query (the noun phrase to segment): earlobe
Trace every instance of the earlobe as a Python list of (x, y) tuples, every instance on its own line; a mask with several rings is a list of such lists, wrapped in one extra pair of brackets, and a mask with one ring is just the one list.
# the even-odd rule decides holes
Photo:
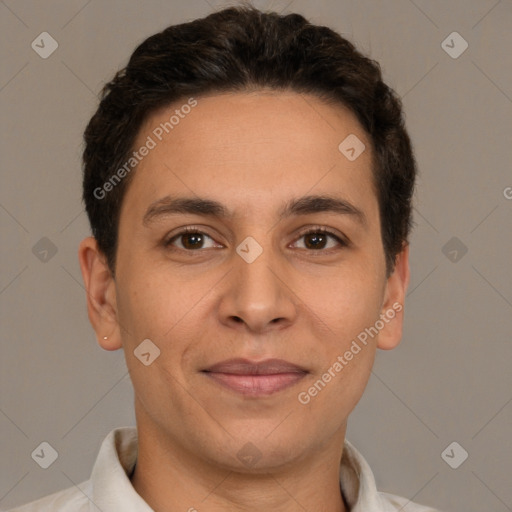
[(395, 348), (400, 342), (402, 337), (404, 313), (404, 307), (405, 297), (410, 278), (409, 257), (409, 247), (407, 243), (395, 259), (395, 266), (392, 274), (388, 277), (381, 314), (381, 318), (385, 321), (384, 328), (380, 331), (378, 339), (377, 347), (384, 350), (389, 350)]
[(111, 351), (120, 349), (121, 345), (119, 341), (120, 339), (119, 335), (113, 336), (114, 333), (109, 336), (104, 336), (102, 337), (98, 336), (98, 344), (105, 350)]
[(117, 319), (117, 311), (115, 291), (115, 283), (105, 258), (99, 249), (97, 242), (94, 237), (86, 237), (80, 244), (78, 253), (81, 270), (86, 290), (88, 317), (96, 333), (98, 344), (106, 350), (116, 350), (122, 347), (119, 327)]

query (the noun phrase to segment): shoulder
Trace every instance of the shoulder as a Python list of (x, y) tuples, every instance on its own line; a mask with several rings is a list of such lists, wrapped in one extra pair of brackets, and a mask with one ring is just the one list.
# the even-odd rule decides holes
[[(116, 504), (142, 500), (132, 487), (127, 475), (132, 469), (137, 457), (137, 430), (133, 427), (120, 427), (111, 431), (102, 442), (96, 461), (89, 479), (79, 484), (43, 497), (31, 502), (12, 509), (6, 512), (96, 512), (101, 509), (103, 504)], [(123, 506), (117, 507), (122, 512)]]
[(389, 493), (377, 490), (375, 479), (371, 469), (364, 457), (346, 438), (345, 442), (340, 470), (340, 484), (344, 495), (352, 510), (359, 512), (379, 511), (380, 512), (441, 512), (433, 508), (416, 503), (404, 497)]
[(90, 482), (87, 481), (75, 487), (71, 487), (54, 493), (8, 511), (6, 512), (62, 512), (60, 511), (87, 512), (90, 510), (89, 505), (90, 501), (87, 495), (90, 494)]
[(379, 492), (381, 499), (387, 507), (386, 512), (396, 511), (405, 512), (440, 512), (439, 510), (426, 506), (413, 502), (406, 498), (392, 494), (383, 492)]

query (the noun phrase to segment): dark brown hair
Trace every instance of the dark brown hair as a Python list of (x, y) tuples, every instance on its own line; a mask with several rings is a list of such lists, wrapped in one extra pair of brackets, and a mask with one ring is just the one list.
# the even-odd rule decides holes
[(103, 89), (99, 106), (85, 130), (83, 197), (93, 234), (106, 257), (110, 270), (114, 275), (120, 210), (123, 198), (135, 169), (106, 190), (104, 186), (130, 158), (134, 142), (143, 122), (157, 109), (183, 99), (221, 92), (241, 92), (258, 89), (268, 89), (312, 94), (331, 104), (343, 105), (353, 112), (368, 135), (372, 146), (374, 184), (380, 210), (382, 237), (388, 273), (392, 271), (396, 256), (407, 242), (411, 224), (411, 203), (416, 172), (416, 165), (410, 140), (404, 124), (401, 101), (394, 91), (383, 82), (379, 63), (360, 54), (353, 44), (329, 28), (312, 24), (299, 14), (280, 15), (274, 12), (263, 12), (251, 6), (227, 8), (191, 22), (171, 26), (148, 38), (135, 49), (126, 67), (118, 72)]

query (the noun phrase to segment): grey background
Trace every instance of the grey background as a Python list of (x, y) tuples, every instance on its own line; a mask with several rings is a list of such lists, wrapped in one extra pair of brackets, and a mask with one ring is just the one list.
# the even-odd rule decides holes
[[(405, 338), (396, 350), (379, 353), (366, 393), (349, 420), (348, 438), (360, 449), (374, 471), (379, 488), (448, 511), (512, 511), (512, 378), (510, 373), (512, 318), (512, 199), (512, 171), (512, 4), (511, 0), (433, 1), (420, 0), (358, 1), (275, 1), (254, 1), (258, 7), (305, 14), (313, 22), (332, 26), (381, 63), (386, 80), (403, 98), (408, 128), (414, 143), (420, 170), (415, 212), (416, 227), (412, 239), (412, 279), (406, 303)], [(133, 393), (121, 351), (112, 353), (99, 349), (87, 318), (85, 296), (77, 256), (78, 244), (90, 231), (80, 200), (82, 131), (97, 105), (97, 93), (143, 39), (169, 25), (205, 15), (228, 2), (193, 0), (187, 2), (88, 0), (46, 1), (6, 0), (0, 2), (2, 70), (0, 76), (2, 181), (0, 198), (1, 254), (0, 298), (1, 316), (0, 401), (0, 508), (8, 508), (87, 480), (102, 439), (114, 427), (134, 424)], [(59, 452), (57, 461), (45, 471), (32, 460), (31, 453), (44, 440)], [(42, 59), (30, 46), (42, 31), (48, 31), (60, 46), (48, 59)], [(470, 454), (458, 469), (450, 468), (440, 454), (455, 440)], [(440, 44), (455, 30), (470, 44), (467, 50), (454, 60)], [(36, 244), (46, 236), (58, 251), (44, 262)], [(456, 245), (444, 246), (454, 236)], [(455, 449), (452, 461), (461, 456)]]

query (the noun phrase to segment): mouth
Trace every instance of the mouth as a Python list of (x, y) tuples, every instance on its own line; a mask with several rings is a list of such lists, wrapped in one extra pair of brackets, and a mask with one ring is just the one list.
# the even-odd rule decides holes
[(213, 379), (216, 383), (237, 393), (248, 396), (267, 396), (279, 392), (296, 384), (308, 374), (308, 370), (281, 359), (269, 359), (259, 362), (253, 362), (246, 359), (230, 359), (216, 364), (202, 371), (207, 377)]

